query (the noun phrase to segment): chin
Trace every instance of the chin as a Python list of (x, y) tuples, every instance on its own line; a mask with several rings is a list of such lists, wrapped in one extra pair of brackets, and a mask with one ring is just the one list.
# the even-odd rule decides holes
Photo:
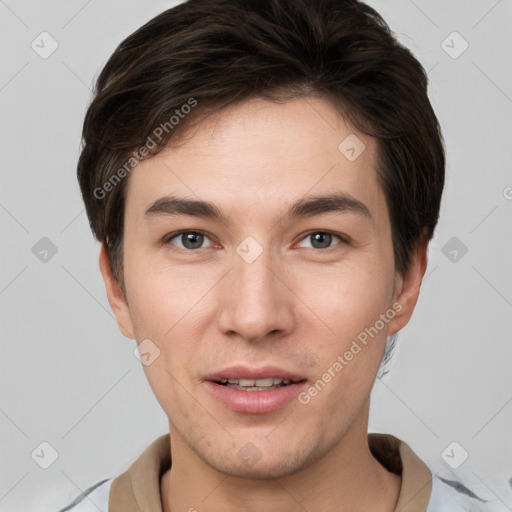
[(242, 446), (231, 446), (222, 452), (198, 454), (203, 461), (211, 467), (222, 474), (237, 478), (267, 480), (286, 477), (299, 472), (312, 464), (320, 455), (318, 446), (313, 445), (305, 449), (303, 442), (299, 449), (289, 444), (285, 446), (274, 446), (267, 441), (267, 446), (261, 449), (256, 446), (257, 442), (246, 441)]

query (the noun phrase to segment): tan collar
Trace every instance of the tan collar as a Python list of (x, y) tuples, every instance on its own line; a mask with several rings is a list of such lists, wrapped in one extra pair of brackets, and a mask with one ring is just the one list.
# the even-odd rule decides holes
[[(161, 436), (152, 443), (125, 472), (115, 478), (112, 484), (109, 497), (109, 512), (161, 512), (160, 477), (171, 466), (170, 445), (170, 435), (168, 433)], [(426, 465), (422, 462), (406, 443), (389, 434), (373, 434), (368, 434), (369, 446), (375, 458), (389, 470), (402, 476), (402, 482), (401, 489), (395, 512), (425, 512), (430, 498), (432, 486), (430, 472)]]

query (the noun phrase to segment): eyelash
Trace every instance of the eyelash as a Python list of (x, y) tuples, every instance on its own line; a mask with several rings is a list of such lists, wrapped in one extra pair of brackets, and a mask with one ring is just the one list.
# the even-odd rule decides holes
[[(315, 230), (317, 231), (312, 231), (303, 236), (300, 240), (301, 242), (311, 236), (318, 233), (330, 235), (336, 237), (340, 239), (340, 243), (330, 247), (326, 248), (316, 248), (312, 247), (307, 249), (312, 249), (318, 252), (326, 253), (337, 249), (337, 245), (347, 244), (351, 242), (348, 236), (335, 233), (330, 231), (324, 230)], [(171, 244), (171, 240), (182, 235), (191, 233), (196, 234), (202, 235), (210, 240), (210, 237), (205, 233), (199, 230), (184, 230), (167, 235), (163, 240), (164, 244)], [(206, 249), (209, 247), (201, 247), (197, 249), (189, 249), (185, 248), (177, 247), (178, 250), (186, 252), (196, 252), (202, 249)]]

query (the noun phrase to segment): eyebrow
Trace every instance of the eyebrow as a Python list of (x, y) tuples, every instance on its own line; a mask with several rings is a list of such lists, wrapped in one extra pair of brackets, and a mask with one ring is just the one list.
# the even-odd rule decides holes
[[(373, 221), (369, 208), (362, 202), (347, 193), (340, 192), (327, 195), (315, 196), (308, 196), (291, 205), (283, 217), (287, 219), (310, 217), (331, 213), (354, 213)], [(157, 214), (173, 216), (178, 215), (186, 215), (212, 219), (221, 221), (227, 224), (228, 220), (218, 207), (210, 202), (179, 197), (170, 195), (157, 200), (146, 210), (145, 215), (150, 216)]]

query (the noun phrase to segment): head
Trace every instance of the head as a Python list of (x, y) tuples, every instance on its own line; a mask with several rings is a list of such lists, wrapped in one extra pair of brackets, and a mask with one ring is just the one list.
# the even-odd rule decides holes
[[(428, 99), (426, 73), (412, 54), (398, 43), (377, 12), (356, 0), (191, 0), (157, 16), (120, 44), (99, 75), (93, 100), (86, 114), (78, 176), (92, 231), (101, 244), (100, 265), (111, 304), (123, 333), (139, 343), (148, 339), (159, 355), (144, 371), (169, 420), (171, 428), (198, 457), (223, 472), (247, 476), (286, 475), (325, 455), (344, 437), (365, 431), (370, 391), (385, 352), (386, 341), (410, 320), (426, 265), (426, 250), (437, 223), (444, 179), (444, 149), (438, 122)], [(239, 413), (211, 398), (211, 382), (233, 365), (254, 368), (277, 366), (301, 378), (298, 398), (273, 411)], [(258, 464), (248, 465), (236, 453), (251, 439), (262, 457)]]

